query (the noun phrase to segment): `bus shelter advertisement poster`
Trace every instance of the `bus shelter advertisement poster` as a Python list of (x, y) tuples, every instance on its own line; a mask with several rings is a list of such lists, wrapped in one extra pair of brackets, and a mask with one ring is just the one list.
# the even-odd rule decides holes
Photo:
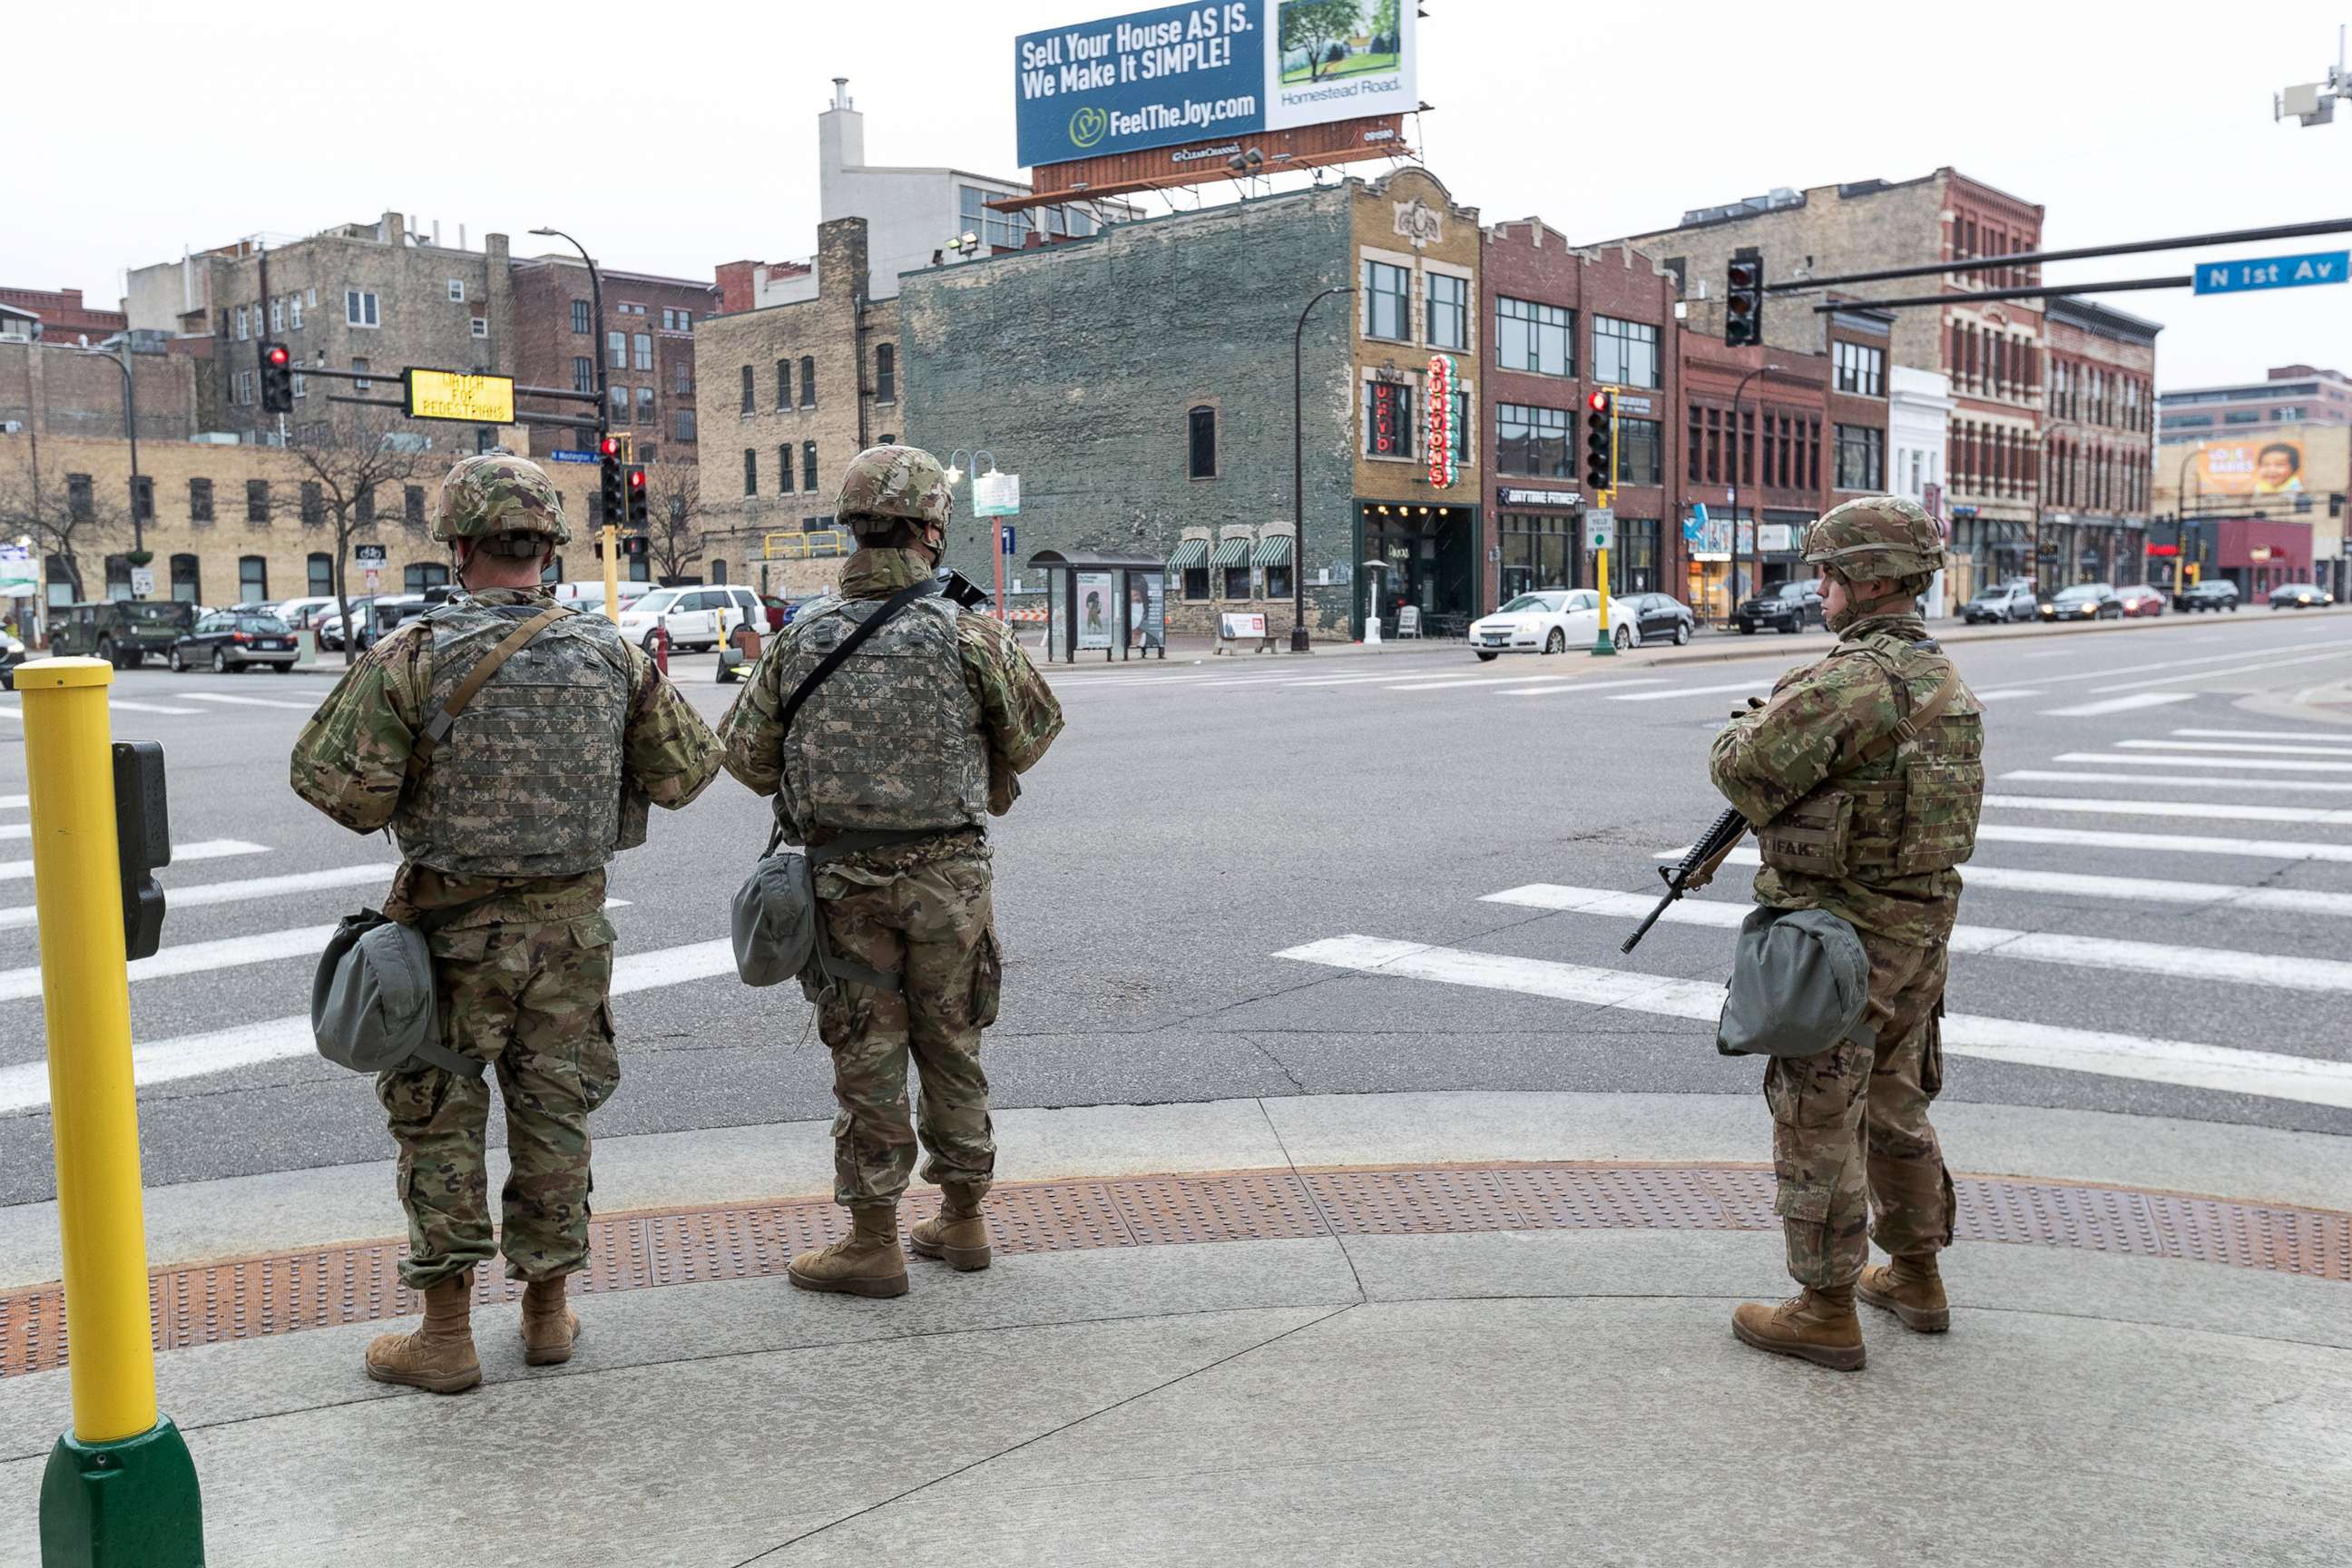
[(1218, 4), (1171, 5), (1110, 19), (1021, 35), (1015, 42), (1018, 162), (1030, 168), (1111, 154), (1214, 142), (1196, 155), (1219, 161), (1238, 148), (1223, 144), (1229, 138), (1361, 117), (1409, 112), (1416, 108), (1413, 0), (1222, 0)]

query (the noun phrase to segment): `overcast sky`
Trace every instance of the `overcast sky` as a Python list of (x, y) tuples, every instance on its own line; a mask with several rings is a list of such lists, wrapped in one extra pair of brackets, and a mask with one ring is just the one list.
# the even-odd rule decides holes
[[(814, 123), (835, 74), (850, 76), (873, 163), (952, 163), (1014, 175), (1013, 37), (1121, 13), (1084, 0), (888, 0), (756, 7), (682, 0), (654, 7), (583, 4), (343, 6), (258, 0), (233, 8), (100, 1), (26, 8), (8, 26), (15, 69), (0, 100), (0, 144), (10, 151), (0, 282), (118, 298), (122, 270), (256, 232), (294, 235), (396, 208), (478, 236), (555, 225), (580, 234), (609, 266), (708, 279), (719, 260), (805, 256), (816, 216)], [(2051, 247), (2352, 216), (2352, 106), (2329, 127), (2273, 123), (2273, 90), (2324, 77), (2352, 1), (2272, 0), (2241, 8), (2159, 0), (2122, 6), (2073, 0), (1945, 5), (1696, 4), (1640, 7), (1553, 0), (1422, 0), (1419, 141), (1428, 164), (1489, 222), (1537, 214), (1580, 241), (1672, 224), (1684, 210), (1786, 186), (1920, 175), (1944, 163), (2044, 206)], [(2164, 386), (2260, 377), (2267, 365), (2300, 361), (2352, 369), (2352, 287), (2236, 299), (2142, 292), (2112, 302), (2168, 324), (2158, 349)], [(2189, 258), (2162, 254), (2053, 268), (2053, 281), (2184, 273)], [(2351, 246), (2347, 235), (2219, 252), (2257, 256)]]

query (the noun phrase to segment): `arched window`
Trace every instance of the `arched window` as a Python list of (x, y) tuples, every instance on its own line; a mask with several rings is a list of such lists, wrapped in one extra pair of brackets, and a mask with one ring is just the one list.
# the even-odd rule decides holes
[(266, 602), (268, 595), (267, 559), (263, 556), (248, 554), (239, 557), (239, 590), (238, 604), (247, 605)]
[(111, 554), (105, 558), (106, 599), (117, 601), (124, 601), (132, 598), (131, 564), (126, 555)]
[(171, 598), (176, 602), (193, 605), (201, 602), (199, 557), (191, 553), (174, 553), (170, 560), (170, 576)]
[(1208, 405), (1196, 405), (1188, 411), (1188, 477), (1196, 479), (1215, 478), (1217, 473), (1216, 432), (1216, 408)]
[(47, 600), (51, 606), (59, 606), (77, 602), (77, 594), (71, 570), (63, 555), (50, 554), (46, 557), (45, 574), (47, 586)]
[(726, 560), (715, 557), (710, 563), (710, 582), (716, 584), (722, 584), (728, 582), (728, 569)]
[(335, 593), (332, 557), (326, 552), (309, 552), (307, 559), (307, 593), (311, 595), (321, 596), (331, 595)]

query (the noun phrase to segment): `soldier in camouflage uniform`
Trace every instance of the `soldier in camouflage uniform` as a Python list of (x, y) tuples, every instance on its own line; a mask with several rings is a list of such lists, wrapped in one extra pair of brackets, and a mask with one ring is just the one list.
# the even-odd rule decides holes
[[(1734, 1312), (1734, 1332), (1748, 1345), (1842, 1369), (1860, 1368), (1865, 1357), (1853, 1298), (1893, 1311), (1906, 1327), (1936, 1333), (1950, 1323), (1936, 1258), (1952, 1237), (1954, 1194), (1927, 1112), (1942, 1084), (1939, 1020), (1962, 864), (1972, 852), (1983, 787), (1981, 709), (1927, 633), (1914, 603), (1943, 560), (1940, 531), (1917, 505), (1877, 496), (1842, 503), (1807, 530), (1803, 560), (1819, 567), (1828, 626), (1842, 640), (1828, 655), (1781, 678), (1770, 700), (1737, 714), (1712, 747), (1712, 781), (1758, 831), (1762, 862), (1753, 894), (1760, 905), (1827, 910), (1855, 927), (1870, 963), (1866, 1024), (1874, 1030), (1875, 1048), (1848, 1039), (1814, 1057), (1772, 1058), (1764, 1083), (1775, 1126), (1775, 1166), (1790, 1271), (1803, 1293), (1775, 1309), (1745, 1303)], [(1892, 1255), (1892, 1266), (1866, 1268), (1868, 1238)]]
[(396, 1182), (411, 1234), (403, 1282), (425, 1294), (426, 1317), (418, 1332), (378, 1337), (365, 1356), (371, 1378), (455, 1394), (480, 1381), (468, 1318), (474, 1267), (503, 1248), (510, 1277), (526, 1281), (520, 1329), (530, 1363), (566, 1361), (580, 1324), (565, 1303), (567, 1276), (584, 1268), (591, 1184), (587, 1117), (613, 1093), (620, 1074), (608, 998), (614, 932), (604, 915), (605, 864), (615, 850), (643, 841), (648, 804), (682, 808), (705, 788), (719, 769), (718, 742), (697, 713), (604, 616), (564, 613), (501, 665), (433, 745), (419, 746), (467, 673), (522, 623), (556, 604), (540, 578), (552, 551), (571, 537), (557, 491), (533, 463), (495, 453), (461, 459), (444, 479), (432, 537), (449, 542), (461, 594), (386, 637), (348, 672), (299, 735), (291, 759), (291, 785), (305, 800), (355, 833), (391, 828), (404, 855), (383, 911), (429, 930), (443, 1045), (495, 1068), (506, 1111), (511, 1173), (502, 1193), (503, 1231), (494, 1247), (485, 1164), (486, 1081), (427, 1065), (380, 1075), (375, 1088), (400, 1150)]
[[(941, 1212), (911, 1230), (914, 1251), (965, 1270), (987, 1268), (992, 1255), (981, 1205), (992, 1178), (995, 1153), (979, 1047), (997, 1011), (1003, 962), (993, 926), (987, 815), (1004, 815), (1019, 794), (1018, 777), (1040, 759), (1063, 725), (1057, 702), (1003, 622), (934, 596), (916, 598), (865, 642), (807, 698), (786, 734), (779, 721), (793, 694), (826, 654), (898, 592), (931, 579), (942, 552), (950, 494), (937, 459), (917, 448), (869, 447), (850, 463), (835, 511), (861, 546), (845, 565), (838, 595), (803, 611), (770, 646), (719, 729), (730, 773), (757, 794), (772, 796), (783, 837), (810, 847), (822, 931), (835, 957), (890, 984), (838, 975), (811, 992), (835, 1070), (835, 1198), (852, 1215), (852, 1235), (793, 1259), (789, 1278), (799, 1288), (883, 1298), (908, 1289), (896, 1212), (914, 1165), (918, 1134), (929, 1155), (921, 1175), (942, 1187)], [(920, 1073), (920, 1111), (909, 1121), (908, 1057)]]

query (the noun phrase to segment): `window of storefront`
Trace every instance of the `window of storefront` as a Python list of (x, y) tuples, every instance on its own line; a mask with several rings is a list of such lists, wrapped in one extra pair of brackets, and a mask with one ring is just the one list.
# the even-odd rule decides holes
[(1497, 522), (1498, 542), (1501, 550), (1499, 584), (1502, 603), (1523, 592), (1571, 585), (1572, 514), (1563, 513), (1501, 513)]
[(1562, 479), (1570, 475), (1568, 432), (1570, 421), (1567, 410), (1514, 404), (1496, 405), (1497, 446), (1496, 458), (1498, 472)]
[(1412, 384), (1409, 382), (1375, 380), (1363, 384), (1364, 452), (1370, 457), (1409, 458), (1414, 456), (1414, 413), (1417, 404)]
[(1573, 313), (1563, 307), (1498, 296), (1495, 328), (1499, 367), (1563, 377), (1573, 374)]
[(1620, 517), (1617, 523), (1617, 547), (1612, 557), (1612, 591), (1621, 595), (1659, 591), (1659, 559), (1661, 523), (1657, 519), (1632, 519)]

